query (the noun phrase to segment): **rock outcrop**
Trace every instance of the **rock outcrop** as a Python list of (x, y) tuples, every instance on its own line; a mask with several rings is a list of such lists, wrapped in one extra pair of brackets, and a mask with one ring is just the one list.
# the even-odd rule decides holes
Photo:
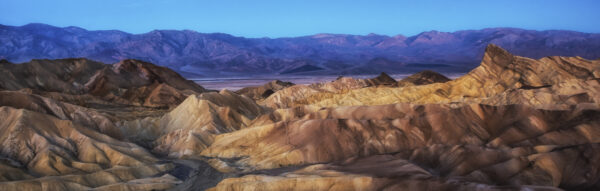
[(435, 83), (443, 83), (449, 81), (450, 81), (450, 79), (443, 75), (433, 71), (427, 70), (420, 72), (407, 77), (399, 81), (398, 82), (398, 86), (422, 85), (425, 85)]
[(288, 82), (283, 82), (278, 80), (274, 80), (272, 81), (267, 83), (261, 86), (253, 87), (246, 87), (239, 90), (235, 91), (235, 93), (249, 97), (255, 100), (261, 100), (266, 98), (272, 94), (278, 91), (291, 86), (295, 84)]
[(339, 93), (347, 91), (354, 89), (358, 89), (367, 87), (388, 86), (393, 86), (396, 84), (396, 80), (383, 72), (378, 76), (371, 79), (357, 79), (349, 77), (341, 77), (331, 82), (311, 84), (309, 87), (319, 90), (327, 92)]
[[(113, 65), (107, 65), (86, 59), (80, 58), (78, 59), (43, 60), (34, 60), (30, 62), (19, 64), (4, 63), (0, 69), (0, 89), (15, 90), (32, 89), (34, 93), (39, 92), (46, 94), (50, 92), (57, 94), (65, 94), (78, 97), (89, 95), (108, 102), (124, 105), (130, 105), (150, 107), (174, 107), (191, 94), (205, 92), (205, 89), (191, 81), (185, 79), (175, 72), (167, 68), (156, 66), (150, 63), (136, 60), (124, 60)], [(93, 101), (76, 104), (96, 103)], [(61, 101), (70, 101), (68, 98)]]
[(128, 140), (141, 144), (152, 142), (148, 146), (153, 148), (153, 152), (175, 158), (191, 158), (198, 157), (200, 152), (207, 147), (213, 142), (216, 135), (235, 131), (249, 126), (253, 119), (267, 111), (266, 109), (258, 105), (250, 98), (236, 94), (227, 90), (223, 90), (220, 92), (211, 92), (198, 95), (191, 95), (185, 101), (168, 113), (161, 117), (157, 118), (146, 118), (123, 122), (119, 124), (120, 128), (124, 130), (123, 134), (129, 135)]
[[(383, 86), (392, 87), (396, 86), (397, 81), (385, 73), (383, 72), (378, 76), (371, 79), (359, 79), (348, 77), (340, 77), (331, 82), (318, 83), (307, 85), (295, 85), (274, 93), (263, 101), (259, 102), (269, 107), (274, 108), (284, 108), (292, 106), (305, 104), (303, 101), (311, 97), (323, 94), (332, 93), (336, 94), (348, 92), (355, 89), (360, 89), (368, 87), (374, 87)], [(302, 104), (294, 104), (297, 102)]]
[[(306, 104), (324, 107), (331, 107), (349, 105), (376, 105), (398, 103), (413, 103), (417, 104), (478, 102), (478, 100), (492, 97), (507, 92), (521, 89), (529, 90), (555, 86), (561, 84), (562, 87), (569, 86), (563, 83), (577, 83), (594, 84), (600, 77), (600, 60), (588, 60), (578, 57), (547, 57), (537, 60), (513, 55), (495, 45), (491, 45), (487, 48), (480, 66), (460, 78), (444, 83), (436, 83), (427, 85), (402, 87), (398, 88), (392, 87), (372, 87), (356, 89), (345, 92), (317, 92), (309, 95), (295, 96), (283, 89), (280, 94), (289, 93), (285, 95), (272, 96), (264, 100), (267, 106), (277, 108), (287, 108)], [(555, 94), (560, 94), (567, 97), (577, 94), (585, 93), (592, 97), (597, 97), (592, 88), (586, 87), (586, 89), (574, 89), (567, 91), (551, 92)], [(541, 105), (534, 100), (530, 100), (535, 105)], [(547, 99), (545, 96), (533, 99)]]

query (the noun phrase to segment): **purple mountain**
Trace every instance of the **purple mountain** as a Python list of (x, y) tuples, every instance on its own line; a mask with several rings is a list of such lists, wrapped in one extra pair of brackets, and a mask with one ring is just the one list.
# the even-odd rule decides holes
[(390, 73), (413, 72), (417, 70), (430, 69), (441, 71), (466, 71), (478, 65), (486, 45), (492, 43), (498, 45), (517, 55), (536, 58), (553, 55), (566, 56), (579, 56), (589, 59), (600, 59), (600, 34), (594, 34), (560, 30), (542, 31), (527, 30), (512, 28), (492, 28), (480, 30), (466, 30), (449, 33), (435, 31), (425, 32), (409, 37), (401, 36), (388, 36), (372, 34), (364, 36), (357, 35), (323, 34), (289, 38), (246, 38), (217, 33), (206, 34), (193, 31), (157, 30), (142, 34), (131, 34), (115, 30), (91, 31), (76, 27), (61, 28), (42, 24), (29, 24), (22, 26), (12, 26), (0, 25), (0, 58), (15, 62), (24, 62), (33, 59), (48, 59), (84, 57), (108, 63), (114, 63), (120, 60), (129, 58), (142, 60), (169, 67), (187, 75), (214, 75), (268, 73), (292, 74), (297, 73), (327, 74), (364, 73), (377, 73), (383, 71)]

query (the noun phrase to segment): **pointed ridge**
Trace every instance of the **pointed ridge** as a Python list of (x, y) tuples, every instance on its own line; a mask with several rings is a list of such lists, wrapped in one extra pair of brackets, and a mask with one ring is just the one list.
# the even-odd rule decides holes
[(510, 65), (514, 59), (515, 56), (504, 49), (494, 44), (488, 44), (488, 46), (486, 47), (484, 55), (482, 61), (480, 65), (489, 69), (499, 67), (502, 68)]
[(513, 55), (506, 50), (497, 45), (493, 44), (488, 44), (485, 50), (485, 54), (492, 54), (497, 55), (499, 54), (504, 55), (508, 55), (512, 56)]
[(200, 95), (193, 94), (191, 95), (190, 95), (185, 99), (170, 112), (171, 113), (177, 113), (188, 108), (192, 107), (196, 107), (196, 106), (200, 100), (198, 96)]
[(399, 81), (398, 84), (399, 86), (414, 85), (423, 85), (435, 83), (443, 83), (449, 81), (450, 81), (450, 79), (443, 75), (439, 73), (429, 70), (426, 70), (419, 72), (405, 78)]
[(238, 95), (233, 92), (227, 89), (223, 89), (219, 91), (219, 94), (224, 95)]
[(144, 61), (133, 59), (125, 59), (113, 64), (113, 70), (116, 72), (121, 69), (128, 68), (135, 68), (134, 64), (135, 65), (138, 64), (145, 65), (149, 65), (150, 63)]
[(381, 74), (372, 80), (375, 80), (381, 83), (386, 84), (393, 84), (397, 82), (397, 81), (386, 73), (385, 72), (381, 72)]

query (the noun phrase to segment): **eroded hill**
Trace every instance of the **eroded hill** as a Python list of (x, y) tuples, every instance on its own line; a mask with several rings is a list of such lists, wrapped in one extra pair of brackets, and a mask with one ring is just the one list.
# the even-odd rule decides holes
[(374, 79), (357, 79), (342, 77), (330, 82), (302, 85), (274, 81), (259, 87), (249, 87), (236, 92), (225, 90), (219, 92), (209, 91), (169, 70), (149, 63), (133, 60), (125, 60), (111, 66), (85, 59), (39, 60), (21, 64), (1, 63), (0, 68), (0, 140), (0, 187), (6, 190), (247, 190), (559, 190), (600, 190), (600, 86), (600, 60), (588, 60), (577, 57), (547, 57), (537, 60), (513, 55), (497, 46), (489, 45), (486, 49), (481, 65), (462, 77), (452, 80), (431, 71), (425, 71), (400, 80), (393, 79), (384, 73)]
[[(597, 189), (600, 178), (596, 172), (600, 169), (596, 161), (600, 136), (599, 95), (600, 62), (574, 57), (548, 57), (537, 60), (512, 55), (498, 46), (489, 45), (480, 66), (464, 76), (454, 80), (431, 81), (431, 73), (417, 80), (409, 78), (403, 81), (430, 81), (435, 83), (422, 85), (412, 84), (401, 86), (374, 86), (336, 91), (292, 87), (277, 92), (263, 102), (275, 110), (267, 117), (258, 117), (253, 127), (217, 136), (214, 143), (201, 153), (211, 165), (222, 172), (235, 172), (252, 174), (222, 181), (214, 190), (284, 190), (289, 189), (312, 190), (396, 190), (400, 189), (419, 190), (503, 190), (526, 189), (552, 190), (556, 188), (569, 189)], [(290, 169), (279, 173), (262, 173), (276, 169)]]

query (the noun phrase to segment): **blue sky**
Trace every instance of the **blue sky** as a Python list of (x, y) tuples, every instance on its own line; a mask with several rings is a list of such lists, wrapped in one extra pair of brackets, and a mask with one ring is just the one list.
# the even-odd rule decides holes
[(492, 27), (513, 27), (538, 30), (560, 29), (600, 33), (600, 1), (596, 0), (461, 0), (434, 1), (430, 0), (398, 1), (384, 0), (356, 0), (352, 1), (328, 0), (241, 0), (237, 1), (227, 0), (88, 0), (0, 0), (0, 24), (11, 25), (22, 25), (35, 22), (59, 26), (77, 26), (92, 30), (115, 29), (133, 33), (142, 33), (157, 29), (188, 29), (200, 32), (219, 32), (248, 37), (288, 37), (308, 35), (319, 33), (365, 34), (374, 33), (388, 35), (402, 34), (409, 36), (425, 31), (435, 30), (449, 32), (468, 29), (478, 29)]

